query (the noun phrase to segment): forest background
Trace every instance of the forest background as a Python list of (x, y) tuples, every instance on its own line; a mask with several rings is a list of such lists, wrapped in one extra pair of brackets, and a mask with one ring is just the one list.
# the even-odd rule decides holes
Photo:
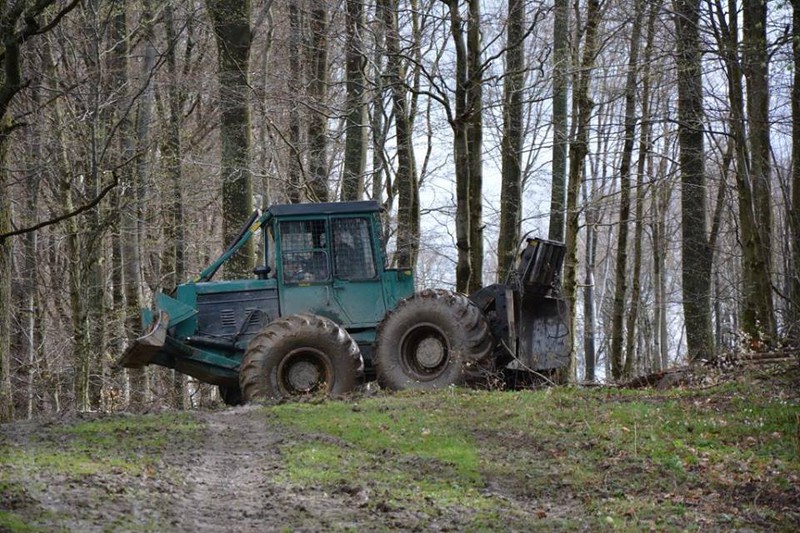
[[(772, 350), (800, 336), (800, 0), (581, 0), (569, 1), (387, 0), (291, 1), (249, 0), (21, 0), (0, 2), (0, 354), (0, 420), (68, 409), (108, 409), (168, 401), (178, 406), (203, 404), (214, 393), (166, 370), (121, 371), (113, 363), (138, 329), (138, 312), (158, 287), (167, 289), (197, 273), (233, 238), (253, 208), (284, 202), (375, 199), (386, 207), (385, 233), (393, 265), (416, 267), (418, 287), (449, 285), (464, 293), (508, 276), (523, 236), (529, 232), (567, 243), (563, 290), (571, 308), (573, 367), (563, 379), (620, 379), (737, 350)], [(228, 266), (228, 276), (250, 275), (253, 252)]]

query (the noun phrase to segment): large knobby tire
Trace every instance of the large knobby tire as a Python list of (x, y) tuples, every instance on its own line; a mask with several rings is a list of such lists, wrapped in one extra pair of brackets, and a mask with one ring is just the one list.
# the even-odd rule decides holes
[(239, 377), (243, 401), (247, 403), (256, 400), (281, 400), (320, 394), (339, 396), (353, 390), (363, 368), (363, 363), (358, 346), (345, 330), (330, 319), (311, 314), (299, 314), (281, 318), (269, 324), (251, 340), (241, 363)]
[(379, 324), (376, 334), (376, 345), (373, 350), (376, 373), (382, 386), (395, 390), (412, 389), (427, 390), (465, 383), (470, 373), (470, 369), (486, 362), (492, 354), (493, 342), (488, 325), (481, 311), (463, 295), (443, 290), (427, 289), (401, 301)]

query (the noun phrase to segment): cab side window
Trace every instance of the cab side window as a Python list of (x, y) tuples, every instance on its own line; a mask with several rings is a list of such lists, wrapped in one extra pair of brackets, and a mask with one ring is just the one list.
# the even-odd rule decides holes
[(328, 246), (325, 220), (306, 220), (302, 221), (285, 221), (280, 223), (280, 235), (281, 259), (283, 270), (283, 282), (288, 283), (300, 283), (325, 281), (330, 278), (329, 269)]
[(373, 245), (370, 234), (369, 221), (364, 218), (339, 218), (332, 221), (334, 268), (336, 278), (344, 280), (357, 280), (374, 279), (377, 274), (374, 255)]

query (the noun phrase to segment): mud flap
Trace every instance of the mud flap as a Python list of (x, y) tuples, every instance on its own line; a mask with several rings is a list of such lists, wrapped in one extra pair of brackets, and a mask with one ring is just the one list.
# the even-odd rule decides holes
[(146, 334), (136, 339), (125, 351), (119, 361), (119, 365), (128, 368), (141, 368), (153, 361), (153, 360), (165, 344), (167, 333), (167, 326), (169, 323), (169, 315), (165, 312), (161, 310)]
[(546, 370), (560, 368), (566, 366), (569, 361), (569, 333), (567, 323), (567, 307), (564, 301), (560, 299), (529, 295), (523, 295), (520, 302), (519, 319), (518, 354), (519, 362), (530, 370)]

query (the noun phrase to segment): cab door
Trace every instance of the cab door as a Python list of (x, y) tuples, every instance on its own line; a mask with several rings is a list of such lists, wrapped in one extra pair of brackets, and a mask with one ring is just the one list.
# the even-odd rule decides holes
[(331, 217), (333, 283), (332, 281), (333, 296), (343, 314), (348, 320), (351, 327), (368, 327), (373, 326), (382, 319), (386, 312), (386, 307), (380, 274), (381, 269), (376, 260), (380, 256), (376, 252), (377, 241), (371, 217), (357, 216)]

